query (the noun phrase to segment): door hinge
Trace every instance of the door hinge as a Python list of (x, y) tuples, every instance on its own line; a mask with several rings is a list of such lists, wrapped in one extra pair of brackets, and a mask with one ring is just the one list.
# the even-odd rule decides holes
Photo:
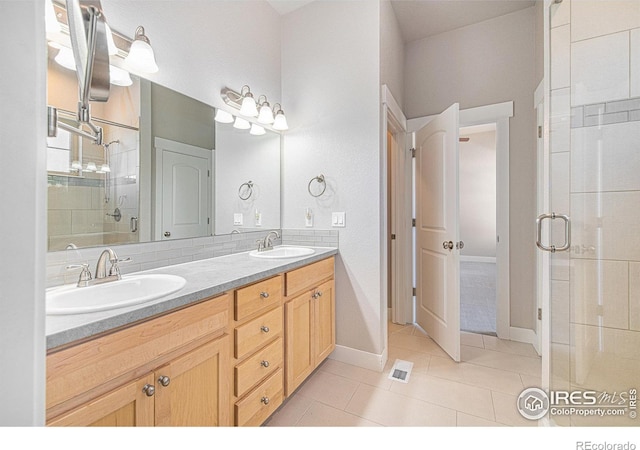
[(210, 177), (210, 170), (207, 171), (207, 176)]
[(207, 218), (207, 224), (210, 224), (210, 218)]
[(543, 130), (542, 126), (538, 126), (538, 138), (542, 138), (543, 132)]
[(537, 317), (538, 315), (538, 320), (542, 320), (542, 308), (538, 308), (538, 312)]
[(416, 157), (416, 150), (415, 148), (411, 148), (410, 151), (413, 159), (414, 158)]
[(414, 217), (412, 220), (412, 227), (415, 227), (416, 225), (416, 220)]
[(391, 234), (391, 240), (396, 240), (396, 234)]
[(412, 290), (412, 295), (415, 296), (417, 295), (417, 291), (416, 287), (413, 287)]

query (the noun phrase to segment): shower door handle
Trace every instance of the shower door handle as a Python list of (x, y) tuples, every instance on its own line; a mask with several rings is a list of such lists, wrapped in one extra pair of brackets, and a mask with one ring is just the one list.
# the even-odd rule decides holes
[[(536, 219), (537, 229), (537, 238), (536, 243), (537, 247), (544, 251), (547, 251), (552, 253), (569, 250), (571, 246), (571, 225), (569, 216), (553, 213), (547, 214), (542, 214)], [(550, 220), (560, 219), (564, 221), (565, 229), (565, 241), (562, 246), (558, 247), (554, 245), (546, 246), (541, 242), (542, 238), (542, 222), (546, 219), (552, 219)]]

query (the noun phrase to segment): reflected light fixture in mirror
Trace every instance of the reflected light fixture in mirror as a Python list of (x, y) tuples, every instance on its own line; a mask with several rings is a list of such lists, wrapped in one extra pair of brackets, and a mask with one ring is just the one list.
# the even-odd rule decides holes
[[(274, 120), (273, 112), (267, 99), (265, 95), (261, 95), (258, 102), (259, 106), (258, 122), (264, 124), (273, 124)], [(264, 99), (261, 103), (260, 101), (264, 96)]]
[(264, 128), (263, 127), (256, 124), (252, 124), (251, 127), (250, 134), (253, 135), (264, 135), (266, 132)]
[(57, 19), (52, 0), (46, 0), (45, 5), (45, 19), (46, 33), (48, 34), (53, 33), (57, 33), (61, 32), (61, 27)]
[(85, 171), (93, 172), (97, 171), (97, 168), (95, 163), (93, 162), (88, 162), (90, 163), (87, 163)]
[[(241, 90), (242, 100), (240, 111), (240, 115), (241, 114), (245, 116), (252, 117), (258, 116), (258, 112), (257, 108), (256, 103), (248, 85), (244, 85)], [(246, 93), (244, 91), (246, 87)]]
[[(275, 130), (282, 131), (288, 130), (288, 126), (286, 118), (280, 104), (276, 103), (274, 106), (274, 111), (276, 111), (275, 120), (274, 119), (273, 127)], [(276, 104), (279, 107), (276, 110)]]
[(110, 82), (115, 85), (124, 87), (131, 86), (133, 82), (130, 76), (129, 72), (112, 65), (110, 65)]
[(242, 118), (238, 117), (236, 117), (233, 127), (237, 129), (245, 130), (250, 128), (251, 124), (246, 120)]
[(231, 114), (226, 111), (220, 109), (216, 109), (216, 114), (214, 118), (215, 121), (221, 123), (230, 123), (234, 122), (234, 118)]
[(111, 56), (115, 55), (118, 53), (118, 49), (114, 41), (112, 32), (108, 24), (106, 22), (105, 24), (107, 41), (108, 49), (108, 54)]
[(135, 36), (130, 48), (129, 53), (125, 59), (125, 64), (135, 71), (150, 73), (155, 73), (159, 70), (155, 60), (155, 55), (149, 40), (144, 31), (144, 27), (138, 26), (136, 29)]

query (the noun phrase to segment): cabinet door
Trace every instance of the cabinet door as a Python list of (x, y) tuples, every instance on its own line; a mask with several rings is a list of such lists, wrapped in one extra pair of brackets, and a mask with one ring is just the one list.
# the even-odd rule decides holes
[(335, 308), (334, 281), (330, 280), (317, 287), (314, 292), (315, 297), (314, 304), (314, 318), (315, 366), (319, 365), (335, 348)]
[(313, 333), (314, 305), (312, 292), (308, 291), (285, 304), (285, 318), (286, 322), (285, 331), (286, 365), (285, 389), (287, 397), (295, 390), (314, 369), (314, 346)]
[(155, 371), (156, 397), (155, 401), (156, 415), (156, 426), (230, 426), (229, 406), (230, 402), (229, 393), (230, 389), (229, 376), (231, 372), (230, 365), (230, 344), (228, 334), (200, 347), (174, 360), (167, 365)]
[(146, 392), (153, 394), (153, 390), (145, 391), (145, 386), (154, 386), (154, 376), (150, 374), (144, 377), (124, 385), (73, 410), (48, 422), (47, 426), (104, 426), (108, 427), (123, 426), (127, 427), (138, 426), (154, 426), (154, 396), (148, 396)]

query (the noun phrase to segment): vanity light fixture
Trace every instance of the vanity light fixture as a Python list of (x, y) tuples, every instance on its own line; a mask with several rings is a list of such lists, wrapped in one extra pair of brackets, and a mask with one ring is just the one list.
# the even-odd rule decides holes
[(87, 162), (86, 169), (84, 170), (91, 172), (96, 172), (97, 170), (96, 164), (93, 162), (89, 162), (88, 164)]
[(154, 52), (151, 46), (148, 38), (145, 34), (144, 27), (138, 26), (136, 29), (134, 38), (130, 48), (129, 53), (125, 59), (125, 64), (132, 68), (135, 71), (150, 73), (156, 73), (159, 69), (156, 63)]
[(129, 72), (118, 67), (110, 65), (110, 80), (111, 84), (124, 87), (131, 86), (133, 82), (130, 76)]
[[(248, 85), (244, 85), (241, 90), (242, 101), (241, 103), (240, 114), (245, 116), (252, 117), (258, 116), (258, 112), (255, 100), (252, 94)], [(244, 91), (246, 87), (246, 92)]]
[(74, 56), (70, 48), (59, 46), (58, 54), (54, 57), (54, 61), (63, 67), (70, 70), (75, 71), (77, 70), (75, 61)]
[[(275, 130), (282, 131), (288, 130), (288, 126), (286, 118), (280, 104), (276, 103), (274, 106), (275, 116), (273, 127)], [(276, 109), (276, 105), (279, 107)]]
[(233, 127), (237, 129), (245, 130), (250, 128), (251, 124), (246, 120), (240, 117), (236, 117)]
[[(274, 120), (273, 112), (268, 101), (267, 100), (266, 96), (262, 95), (259, 98), (258, 103), (259, 107), (258, 122), (264, 124), (273, 124)], [(260, 101), (264, 96), (264, 100), (262, 102)]]
[(230, 123), (234, 122), (234, 117), (229, 113), (228, 112), (218, 108), (216, 111), (216, 114), (214, 119), (216, 122), (223, 123)]
[(80, 161), (76, 160), (74, 160), (73, 162), (72, 160), (71, 169), (74, 170), (82, 170), (82, 165)]
[(111, 172), (111, 170), (108, 164), (102, 164), (100, 170), (97, 172), (102, 173), (107, 173)]
[(61, 28), (60, 24), (57, 19), (52, 0), (46, 0), (45, 5), (45, 26), (47, 34), (53, 34), (61, 32)]
[(252, 124), (251, 126), (250, 133), (252, 135), (264, 135), (266, 132), (264, 128), (263, 127), (256, 124)]

